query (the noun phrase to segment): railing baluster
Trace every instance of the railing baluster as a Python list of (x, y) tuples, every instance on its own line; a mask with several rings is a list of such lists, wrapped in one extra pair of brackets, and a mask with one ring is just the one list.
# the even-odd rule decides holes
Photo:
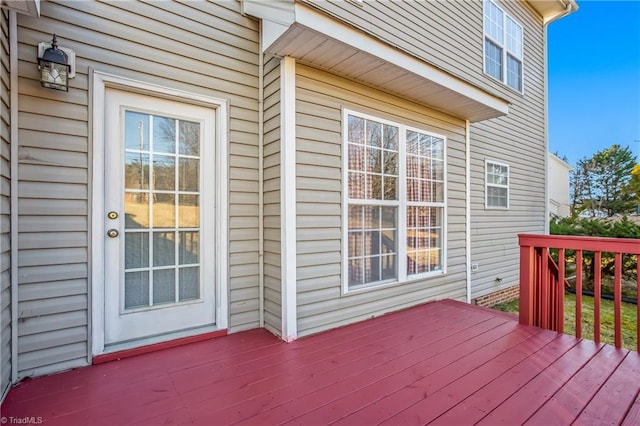
[(621, 281), (622, 259), (622, 253), (615, 253), (614, 262), (615, 269), (614, 276), (614, 321), (615, 343), (615, 348), (621, 348), (622, 344), (621, 333), (621, 316), (622, 290)]
[(541, 320), (542, 316), (541, 305), (542, 292), (541, 287), (539, 284), (541, 282), (540, 273), (541, 273), (540, 256), (539, 250), (537, 247), (535, 250), (533, 267), (534, 269), (534, 280), (532, 283), (534, 295), (532, 300), (533, 308), (532, 324), (536, 326), (541, 326)]
[(594, 340), (596, 343), (600, 343), (601, 327), (601, 252), (597, 250), (594, 254), (594, 258), (592, 266), (594, 269)]
[(582, 288), (583, 280), (583, 251), (579, 249), (576, 253), (576, 282), (575, 286), (576, 306), (576, 324), (575, 331), (577, 339), (582, 337), (582, 296), (583, 286)]
[(548, 250), (545, 246), (541, 251), (541, 257), (540, 262), (541, 266), (542, 288), (542, 295), (541, 302), (542, 310), (541, 327), (546, 329), (550, 329), (550, 311), (554, 308), (550, 306), (549, 287), (548, 254)]
[(558, 298), (557, 302), (558, 308), (558, 327), (557, 331), (564, 334), (564, 314), (565, 292), (565, 249), (558, 249), (558, 264), (559, 274), (557, 286), (557, 292)]

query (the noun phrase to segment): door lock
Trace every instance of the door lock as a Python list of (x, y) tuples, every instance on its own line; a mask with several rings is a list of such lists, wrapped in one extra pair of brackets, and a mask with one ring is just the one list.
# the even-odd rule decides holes
[(107, 236), (111, 238), (116, 238), (119, 234), (118, 230), (114, 229), (109, 229), (107, 232)]
[(110, 211), (109, 213), (108, 211), (107, 217), (112, 220), (117, 219), (118, 215), (118, 213), (114, 211)]

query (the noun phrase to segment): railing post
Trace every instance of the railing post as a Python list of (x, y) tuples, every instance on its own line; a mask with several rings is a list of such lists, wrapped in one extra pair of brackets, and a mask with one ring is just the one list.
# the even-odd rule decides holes
[(534, 325), (534, 247), (530, 246), (520, 246), (520, 286), (519, 309), (519, 323), (527, 325)]

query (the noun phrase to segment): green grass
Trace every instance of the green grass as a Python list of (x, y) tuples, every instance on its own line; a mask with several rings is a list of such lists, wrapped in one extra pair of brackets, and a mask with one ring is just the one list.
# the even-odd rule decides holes
[[(622, 326), (622, 347), (632, 350), (637, 350), (637, 329), (636, 304), (622, 303), (622, 316), (621, 320)], [(602, 299), (601, 306), (601, 342), (614, 345), (614, 303), (610, 300)], [(594, 297), (583, 296), (582, 301), (582, 338), (594, 340)], [(565, 299), (565, 334), (575, 335), (575, 295), (571, 294), (566, 294)], [(501, 311), (517, 313), (519, 308), (517, 299), (516, 301), (495, 305), (493, 308)]]

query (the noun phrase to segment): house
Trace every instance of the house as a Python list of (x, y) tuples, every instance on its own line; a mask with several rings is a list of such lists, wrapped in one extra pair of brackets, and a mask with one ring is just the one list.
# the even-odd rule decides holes
[[(126, 351), (263, 327), (288, 341), (428, 301), (448, 298), (467, 301), (506, 291), (518, 283), (518, 233), (543, 233), (546, 226), (546, 28), (549, 23), (577, 9), (574, 0), (435, 2), (294, 1), (142, 2), (2, 0), (1, 18), (2, 100), (1, 389), (26, 378), (79, 367)], [(37, 58), (56, 43), (70, 64), (68, 91), (43, 87)]]
[(569, 194), (570, 178), (570, 174), (573, 169), (573, 167), (565, 161), (561, 159), (556, 155), (549, 153), (548, 164), (548, 186), (549, 208), (549, 215), (557, 217), (567, 217), (571, 214), (569, 202), (570, 200)]

